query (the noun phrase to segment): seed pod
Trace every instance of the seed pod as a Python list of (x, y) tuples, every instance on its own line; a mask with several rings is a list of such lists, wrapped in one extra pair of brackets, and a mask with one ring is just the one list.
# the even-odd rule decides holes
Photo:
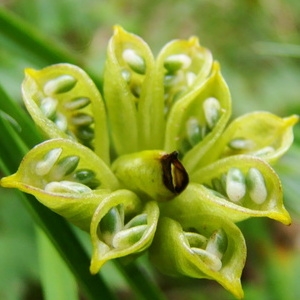
[(125, 188), (132, 190), (143, 196), (149, 197), (158, 201), (164, 201), (173, 198), (184, 190), (188, 183), (188, 175), (184, 168), (177, 158), (177, 152), (175, 152), (168, 154), (161, 151), (147, 151), (121, 156), (113, 163), (112, 168), (114, 172), (124, 187)]

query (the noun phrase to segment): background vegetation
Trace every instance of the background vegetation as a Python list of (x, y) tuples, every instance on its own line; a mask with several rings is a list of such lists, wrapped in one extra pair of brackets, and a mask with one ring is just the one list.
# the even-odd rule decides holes
[[(215, 58), (220, 61), (223, 73), (232, 93), (234, 116), (254, 110), (268, 110), (283, 117), (292, 114), (300, 114), (300, 2), (296, 0), (248, 0), (242, 1), (226, 0), (222, 1), (214, 0), (166, 0), (162, 1), (120, 0), (113, 1), (103, 0), (0, 0), (0, 84), (7, 95), (21, 105), (20, 85), (23, 79), (23, 71), (25, 67), (41, 68), (53, 63), (66, 61), (78, 64), (91, 74), (97, 83), (101, 83), (101, 77), (107, 42), (112, 33), (112, 25), (117, 24), (143, 37), (156, 54), (166, 42), (174, 38), (187, 38), (193, 35), (199, 36), (202, 45), (211, 49)], [(283, 181), (286, 205), (294, 219), (293, 225), (288, 227), (263, 219), (245, 221), (239, 225), (245, 234), (248, 247), (248, 257), (243, 277), (245, 299), (275, 300), (279, 299), (292, 300), (300, 298), (300, 199), (300, 129), (298, 124), (295, 129), (295, 145), (276, 167)], [(4, 300), (29, 299), (43, 299), (42, 293), (47, 287), (45, 276), (57, 286), (60, 282), (56, 275), (66, 273), (66, 278), (71, 278), (59, 261), (52, 269), (45, 262), (40, 250), (45, 243), (48, 255), (56, 256), (55, 250), (50, 250), (43, 234), (39, 231), (19, 195), (14, 192), (0, 189), (0, 298)], [(143, 257), (140, 262), (146, 272), (157, 281), (168, 299), (232, 299), (230, 295), (216, 284), (205, 280), (173, 279), (157, 274)], [(102, 273), (105, 282), (117, 292), (121, 299), (143, 299), (134, 297), (125, 274), (120, 274), (114, 265), (108, 264)], [(72, 279), (67, 279), (69, 290), (69, 299), (77, 299), (77, 283)], [(87, 246), (86, 237), (77, 233)], [(78, 289), (82, 299), (86, 299), (84, 293)], [(14, 30), (15, 26), (22, 29), (21, 33)], [(1, 140), (1, 146), (9, 141)], [(54, 299), (66, 299), (59, 295)], [(3, 95), (0, 101), (6, 101)], [(25, 133), (30, 139), (30, 133)]]

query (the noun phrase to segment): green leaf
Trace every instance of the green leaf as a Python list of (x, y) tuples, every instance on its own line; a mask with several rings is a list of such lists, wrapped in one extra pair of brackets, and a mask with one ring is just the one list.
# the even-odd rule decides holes
[(244, 115), (232, 121), (215, 145), (211, 152), (211, 156), (215, 159), (240, 154), (251, 154), (262, 158), (271, 163), (275, 163), (290, 147), (293, 142), (293, 126), (298, 122), (299, 117), (295, 115), (285, 118), (281, 118), (273, 114), (266, 112), (253, 112)]
[(41, 229), (37, 229), (38, 246), (39, 260), (41, 281), (43, 289), (43, 294), (46, 300), (61, 299), (79, 300), (78, 289), (77, 284), (73, 275), (67, 267), (61, 257), (45, 234)]
[(214, 63), (212, 73), (208, 79), (203, 83), (195, 88), (174, 104), (170, 112), (167, 122), (165, 148), (166, 152), (176, 149), (180, 152), (183, 157), (183, 163), (189, 173), (210, 162), (209, 151), (221, 134), (231, 114), (231, 101), (228, 88), (220, 72), (219, 64)]
[(57, 64), (45, 68), (39, 71), (31, 69), (26, 69), (26, 76), (23, 82), (22, 87), (23, 96), (26, 107), (37, 125), (41, 128), (44, 133), (51, 138), (65, 138), (74, 139), (92, 149), (107, 163), (109, 163), (109, 143), (106, 119), (105, 107), (100, 94), (92, 81), (85, 72), (76, 66), (68, 64)]
[(246, 257), (246, 245), (242, 233), (233, 223), (222, 217), (212, 215), (212, 214), (207, 215), (199, 212), (196, 219), (188, 219), (180, 224), (176, 221), (170, 218), (166, 217), (161, 218), (158, 224), (157, 231), (149, 252), (151, 260), (161, 272), (175, 276), (183, 275), (196, 278), (205, 278), (217, 281), (226, 289), (239, 298), (243, 298), (243, 292), (240, 280)]
[(148, 248), (151, 243), (154, 236), (159, 215), (159, 210), (156, 202), (150, 201), (143, 205), (137, 196), (132, 192), (125, 190), (120, 190), (110, 194), (99, 204), (92, 219), (90, 231), (93, 247), (93, 254), (90, 269), (93, 274), (98, 272), (105, 262), (109, 260), (130, 255), (134, 255), (140, 253)]
[(1, 185), (7, 187), (13, 187), (34, 195), (39, 201), (48, 207), (76, 224), (85, 230), (89, 230), (89, 224), (94, 211), (102, 199), (112, 190), (117, 188), (118, 182), (114, 175), (103, 161), (89, 149), (79, 144), (66, 139), (53, 139), (42, 143), (31, 150), (24, 158), (16, 174), (1, 179)]

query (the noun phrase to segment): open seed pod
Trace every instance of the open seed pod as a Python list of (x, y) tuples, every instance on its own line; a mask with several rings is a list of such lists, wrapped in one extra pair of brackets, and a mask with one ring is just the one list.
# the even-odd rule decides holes
[(84, 229), (88, 231), (91, 218), (96, 208), (101, 201), (111, 190), (115, 190), (118, 186), (118, 181), (107, 165), (94, 153), (86, 147), (80, 144), (67, 139), (52, 139), (38, 145), (28, 152), (22, 161), (17, 172), (10, 176), (1, 179), (1, 185), (7, 187), (12, 187), (17, 188), (24, 192), (34, 195), (40, 202), (52, 210)]
[(243, 297), (243, 291), (241, 285), (240, 278), (246, 257), (246, 248), (244, 239), (242, 234), (238, 227), (227, 219), (218, 216), (208, 215), (198, 213), (197, 219), (188, 219), (183, 225), (168, 217), (160, 218), (154, 240), (149, 251), (151, 260), (160, 271), (168, 275), (177, 276), (183, 275), (196, 278), (203, 278), (215, 280), (239, 299)]
[(155, 233), (159, 215), (159, 211), (157, 203), (154, 200), (143, 204), (138, 197), (133, 193), (127, 190), (119, 190), (112, 193), (101, 202), (94, 213), (91, 223), (91, 228), (90, 232), (93, 246), (93, 252), (90, 269), (91, 273), (96, 274), (107, 260), (138, 254), (147, 249), (151, 243)]

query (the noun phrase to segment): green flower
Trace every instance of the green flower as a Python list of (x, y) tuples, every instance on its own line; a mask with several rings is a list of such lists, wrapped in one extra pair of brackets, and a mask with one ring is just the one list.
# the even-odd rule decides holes
[(39, 71), (28, 69), (22, 87), (24, 103), (35, 122), (45, 134), (47, 140), (34, 148), (25, 156), (17, 172), (1, 180), (1, 186), (17, 188), (33, 195), (42, 203), (84, 230), (90, 232), (93, 249), (90, 271), (95, 274), (107, 260), (121, 257), (128, 262), (148, 249), (151, 261), (163, 273), (216, 280), (238, 298), (244, 297), (240, 279), (246, 258), (246, 248), (243, 235), (235, 223), (251, 217), (265, 216), (289, 225), (291, 219), (284, 207), (281, 183), (271, 165), (287, 151), (293, 140), (292, 126), (299, 120), (297, 116), (281, 118), (266, 112), (256, 112), (241, 116), (227, 125), (231, 114), (231, 99), (229, 90), (220, 72), (220, 67), (209, 51), (199, 45), (197, 38), (193, 37), (188, 40), (174, 40), (167, 44), (155, 59), (148, 45), (141, 39), (117, 26), (109, 43), (104, 74), (103, 98), (88, 75), (78, 67), (67, 64), (52, 65)]

